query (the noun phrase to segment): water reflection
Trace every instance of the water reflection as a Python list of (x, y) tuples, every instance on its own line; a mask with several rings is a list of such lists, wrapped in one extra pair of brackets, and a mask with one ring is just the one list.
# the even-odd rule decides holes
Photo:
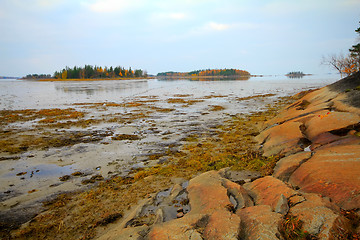
[(286, 75), (288, 78), (293, 79), (301, 79), (306, 75)]
[(180, 78), (162, 77), (158, 78), (159, 81), (176, 81), (180, 80), (197, 81), (227, 81), (244, 80), (248, 80), (252, 77), (250, 76), (238, 76), (240, 77), (233, 76), (229, 77), (225, 76), (221, 77), (192, 77)]
[(66, 93), (85, 94), (91, 96), (97, 93), (102, 93), (100, 92), (108, 93), (112, 93), (116, 92), (119, 93), (123, 93), (133, 89), (143, 89), (148, 87), (148, 80), (143, 80), (129, 81), (123, 80), (121, 81), (114, 81), (108, 82), (104, 81), (100, 82), (57, 82), (55, 86), (56, 91), (60, 91)]
[(237, 80), (233, 78), (225, 79), (198, 80), (194, 79), (163, 79), (104, 81), (78, 82), (77, 81), (65, 82), (45, 82), (16, 80), (0, 81), (0, 109), (17, 109), (32, 108), (37, 109), (44, 108), (63, 107), (65, 105), (82, 102), (102, 102), (106, 101), (115, 102), (120, 102), (129, 97), (133, 97), (143, 95), (154, 95), (164, 98), (177, 94), (191, 94), (195, 98), (199, 98), (213, 94), (225, 95), (234, 94), (238, 97), (244, 97), (259, 94), (273, 93), (290, 94), (294, 94), (304, 89), (321, 87), (340, 79), (340, 75), (317, 75), (307, 76), (302, 79), (291, 79), (283, 75), (280, 76), (274, 76), (254, 77)]

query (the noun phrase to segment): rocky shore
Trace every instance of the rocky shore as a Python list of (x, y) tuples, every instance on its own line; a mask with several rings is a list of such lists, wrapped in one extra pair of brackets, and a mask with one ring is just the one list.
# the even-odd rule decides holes
[(303, 96), (299, 100), (287, 107), (276, 117), (264, 123), (259, 135), (255, 137), (264, 156), (270, 156), (279, 154), (283, 157), (278, 161), (271, 176), (262, 177), (254, 172), (246, 171), (233, 171), (228, 168), (204, 173), (184, 182), (180, 181), (171, 188), (145, 199), (135, 208), (124, 215), (122, 219), (106, 228), (98, 238), (102, 240), (129, 239), (193, 239), (345, 239), (360, 239), (360, 233), (360, 108), (360, 72), (321, 89), (299, 94)]

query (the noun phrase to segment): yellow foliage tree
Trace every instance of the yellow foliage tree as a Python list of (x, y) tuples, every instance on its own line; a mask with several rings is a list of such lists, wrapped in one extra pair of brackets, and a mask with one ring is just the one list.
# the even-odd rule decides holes
[(63, 79), (67, 79), (67, 70), (64, 70), (62, 73), (61, 78)]

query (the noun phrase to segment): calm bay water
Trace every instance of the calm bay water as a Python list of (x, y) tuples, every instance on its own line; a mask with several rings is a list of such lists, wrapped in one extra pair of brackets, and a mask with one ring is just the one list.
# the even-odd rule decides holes
[(229, 95), (233, 95), (237, 97), (244, 97), (259, 94), (273, 93), (279, 96), (294, 94), (305, 89), (309, 89), (321, 87), (339, 80), (339, 75), (333, 75), (315, 75), (297, 79), (290, 79), (285, 76), (267, 77), (253, 77), (248, 80), (195, 81), (187, 80), (160, 80), (156, 79), (138, 80), (102, 81), (78, 82), (43, 82), (11, 79), (5, 80), (0, 80), (0, 109), (24, 109), (29, 108), (33, 109), (50, 108), (62, 108), (74, 103), (89, 103), (109, 101), (110, 102), (121, 102), (127, 99), (134, 97), (155, 95), (164, 98), (170, 97), (176, 94), (192, 94), (196, 99), (210, 94)]

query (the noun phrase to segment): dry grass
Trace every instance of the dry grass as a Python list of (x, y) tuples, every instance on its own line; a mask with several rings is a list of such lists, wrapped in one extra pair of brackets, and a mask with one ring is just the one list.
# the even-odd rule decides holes
[(192, 94), (191, 94), (176, 94), (173, 96), (177, 98), (188, 97), (192, 96)]
[(64, 109), (60, 109), (56, 108), (54, 109), (49, 109), (35, 110), (31, 109), (19, 110), (4, 110), (0, 111), (0, 124), (5, 125), (10, 123), (21, 122), (31, 121), (36, 119), (40, 119), (39, 122), (42, 123), (52, 123), (56, 122), (60, 120), (77, 119), (81, 119), (85, 116), (85, 112), (79, 112), (72, 108)]
[(274, 96), (277, 94), (261, 94), (259, 95), (255, 95), (247, 97), (237, 98), (235, 99), (239, 101), (245, 100), (248, 100), (256, 98), (261, 98)]
[(6, 152), (11, 154), (15, 154), (23, 152), (28, 150), (39, 149), (47, 149), (51, 147), (60, 147), (73, 145), (79, 143), (100, 141), (103, 138), (112, 134), (111, 132), (98, 133), (91, 131), (78, 132), (80, 131), (75, 131), (71, 132), (46, 132), (36, 133), (32, 132), (20, 133), (15, 132), (5, 137), (1, 133), (2, 140), (0, 140), (0, 152)]
[(289, 215), (287, 215), (282, 221), (280, 224), (279, 230), (285, 240), (304, 240), (309, 239), (309, 240), (313, 239), (317, 239), (316, 237), (311, 235), (307, 232), (303, 230), (302, 229), (303, 222), (296, 217)]
[(191, 99), (175, 98), (169, 98), (168, 100), (167, 98), (167, 103), (178, 104), (183, 104), (188, 105), (186, 106), (192, 105), (199, 102), (203, 102), (204, 100), (195, 99)]

